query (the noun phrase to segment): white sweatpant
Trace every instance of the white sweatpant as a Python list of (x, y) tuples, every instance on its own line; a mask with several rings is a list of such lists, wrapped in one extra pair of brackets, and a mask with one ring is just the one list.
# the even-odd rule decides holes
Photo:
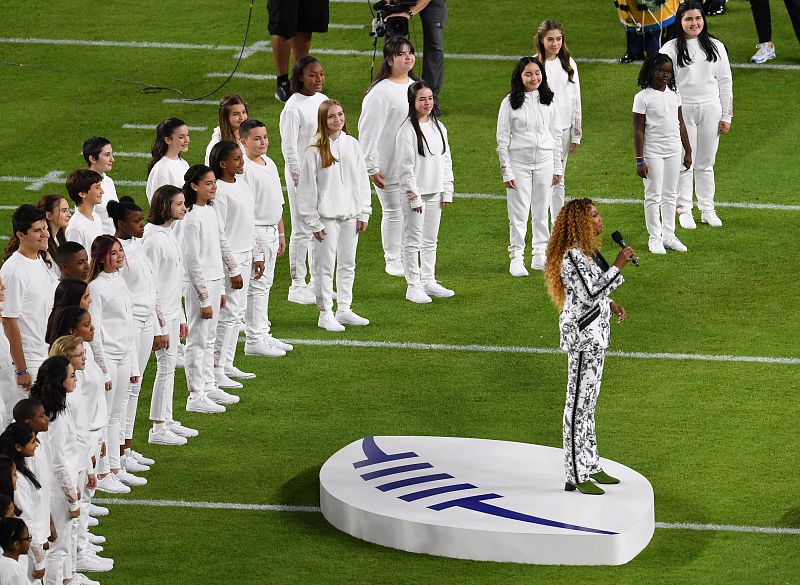
[(74, 563), (73, 533), (78, 521), (69, 517), (69, 505), (63, 493), (57, 493), (54, 489), (51, 499), (51, 515), (58, 537), (51, 545), (46, 558), (44, 584), (49, 585), (62, 585), (64, 579), (72, 579)]
[(421, 213), (414, 212), (408, 203), (404, 204), (403, 262), (406, 280), (408, 284), (413, 286), (435, 282), (435, 269), (439, 226), (442, 212), (441, 205), (441, 193), (421, 195), (423, 204)]
[[(76, 532), (77, 534), (77, 547), (79, 552), (88, 550), (88, 508), (94, 494), (94, 490), (89, 489), (84, 481), (81, 488), (81, 514), (77, 520)], [(96, 461), (99, 461), (100, 444), (102, 441), (103, 434), (100, 429), (95, 431), (90, 431), (90, 439), (91, 455), (95, 457)], [(84, 480), (87, 478), (83, 475)]]
[[(310, 273), (313, 280), (313, 231), (301, 218), (297, 209), (296, 189), (291, 178), (291, 174), (287, 165), (285, 173), (290, 211), (291, 225), (291, 233), (288, 248), (290, 271), (293, 286), (305, 286), (306, 275)], [(306, 267), (306, 258), (308, 262), (308, 271)]]
[(136, 334), (135, 340), (138, 363), (139, 373), (139, 382), (131, 384), (130, 396), (128, 401), (125, 431), (125, 439), (130, 440), (133, 436), (136, 415), (138, 406), (138, 402), (145, 371), (152, 349), (154, 334), (154, 324), (151, 318), (144, 321), (135, 320)]
[(385, 189), (375, 188), (382, 208), (381, 231), (382, 244), (386, 263), (398, 261), (401, 259), (403, 230), (403, 206), (407, 204), (406, 195), (400, 190), (399, 183), (390, 185), (385, 185)]
[(182, 318), (179, 313), (172, 319), (168, 320), (166, 326), (169, 339), (169, 348), (156, 351), (156, 372), (151, 399), (150, 412), (150, 421), (165, 421), (171, 419), (177, 354), (177, 349), (179, 342), (180, 326)]
[(235, 355), (239, 333), (239, 324), (244, 317), (253, 266), (252, 252), (234, 253), (243, 282), (242, 289), (232, 289), (229, 279), (225, 279), (225, 285), (226, 305), (220, 312), (218, 321), (214, 346), (214, 366), (217, 371), (222, 371), (227, 367), (232, 367)]
[(559, 213), (564, 204), (565, 196), (565, 178), (567, 161), (570, 150), (571, 142), (572, 126), (562, 130), (561, 136), (562, 158), (564, 171), (558, 184), (554, 185), (550, 207), (550, 220), (552, 226), (554, 224)]
[(644, 180), (644, 206), (646, 225), (649, 236), (666, 241), (675, 236), (675, 219), (677, 195), (677, 185), (681, 166), (682, 156), (677, 154), (667, 158), (663, 158), (648, 156), (644, 157), (648, 168), (648, 176)]
[(107, 452), (109, 465), (112, 470), (120, 468), (120, 447), (124, 441), (127, 415), (127, 408), (131, 387), (130, 379), (132, 370), (131, 356), (127, 355), (120, 359), (106, 357), (105, 361), (112, 383), (112, 390), (105, 392), (109, 416), (107, 443)]
[(188, 333), (185, 352), (185, 372), (188, 388), (191, 395), (195, 395), (204, 391), (206, 387), (211, 388), (215, 386), (214, 370), (214, 346), (216, 337), (217, 325), (220, 313), (220, 302), (224, 287), (224, 278), (205, 282), (212, 309), (212, 319), (202, 319), (200, 315), (201, 305), (193, 288), (187, 283), (184, 298), (188, 324)]
[(321, 241), (314, 239), (315, 268), (315, 289), (318, 309), (322, 312), (332, 310), (333, 304), (333, 283), (334, 267), (336, 272), (337, 294), (337, 305), (340, 310), (349, 309), (352, 302), (352, 298), (356, 261), (356, 251), (358, 242), (357, 219), (340, 220), (320, 218), (324, 226), (325, 238)]
[(270, 327), (268, 313), (269, 295), (273, 282), (279, 244), (278, 225), (256, 226), (256, 239), (260, 238), (264, 247), (265, 259), (265, 269), (260, 279), (251, 279), (247, 297), (247, 304), (245, 312), (246, 334), (247, 341), (253, 343), (259, 341), (264, 333), (269, 331)]
[(531, 221), (533, 255), (544, 256), (549, 239), (548, 213), (553, 191), (553, 170), (552, 166), (541, 171), (519, 168), (512, 166), (516, 189), (507, 188), (507, 205), (510, 231), (509, 258), (514, 259), (524, 257), (528, 217)]
[(693, 189), (696, 193), (700, 212), (714, 211), (715, 181), (714, 166), (719, 143), (719, 123), (721, 119), (722, 111), (720, 101), (716, 100), (705, 104), (683, 105), (682, 108), (684, 121), (692, 150), (693, 162), (691, 169), (681, 169), (678, 187), (677, 209), (679, 213), (692, 211)]

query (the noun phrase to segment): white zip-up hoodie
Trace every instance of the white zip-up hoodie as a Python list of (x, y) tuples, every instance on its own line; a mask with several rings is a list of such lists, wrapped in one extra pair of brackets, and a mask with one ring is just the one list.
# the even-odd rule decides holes
[(95, 326), (95, 335), (91, 345), (96, 360), (105, 374), (109, 374), (104, 362), (106, 358), (122, 359), (129, 355), (132, 369), (131, 376), (139, 376), (135, 342), (135, 332), (132, 296), (121, 274), (117, 271), (111, 273), (101, 272), (88, 284), (92, 301), (89, 307), (92, 322)]
[(411, 122), (408, 118), (399, 130), (396, 141), (397, 158), (399, 164), (401, 189), (407, 193), (410, 205), (414, 208), (422, 206), (421, 195), (442, 193), (442, 202), (452, 202), (454, 189), (451, 154), (446, 127), (438, 121), (442, 134), (437, 129), (432, 120), (420, 124), (420, 129), (427, 143), (423, 142), (425, 156), (419, 155), (417, 137)]
[[(147, 224), (144, 229), (142, 244), (152, 267), (161, 310), (164, 320), (168, 322), (180, 316), (184, 319), (181, 302), (185, 278), (183, 261), (179, 244), (175, 231), (170, 227), (159, 226), (152, 224)], [(166, 327), (157, 330), (159, 335), (166, 335)]]
[(547, 105), (541, 104), (538, 91), (525, 92), (523, 104), (516, 110), (512, 109), (509, 96), (505, 97), (501, 103), (498, 117), (496, 137), (498, 146), (497, 151), (504, 183), (514, 179), (512, 165), (516, 167), (531, 170), (535, 172), (544, 171), (552, 165), (553, 174), (563, 175), (563, 168), (560, 138), (562, 125), (556, 109), (553, 104)]
[(337, 139), (330, 141), (332, 154), (338, 162), (326, 168), (322, 168), (318, 149), (312, 146), (305, 152), (297, 194), (298, 211), (302, 219), (316, 232), (324, 228), (321, 218), (340, 220), (346, 220), (358, 217), (359, 221), (367, 222), (371, 213), (371, 194), (369, 181), (363, 155), (356, 139), (342, 132)]
[(100, 367), (94, 357), (93, 351), (89, 343), (84, 342), (83, 347), (86, 353), (86, 363), (85, 368), (81, 373), (81, 389), (84, 395), (87, 407), (89, 431), (99, 431), (108, 425), (109, 416), (107, 402), (105, 395), (105, 377)]

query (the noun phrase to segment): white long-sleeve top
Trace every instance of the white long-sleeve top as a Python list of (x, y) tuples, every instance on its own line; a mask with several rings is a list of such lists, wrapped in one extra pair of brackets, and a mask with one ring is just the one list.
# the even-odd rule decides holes
[(120, 272), (131, 294), (133, 301), (133, 315), (136, 320), (142, 322), (152, 321), (154, 330), (158, 332), (165, 324), (161, 311), (156, 283), (155, 273), (141, 240), (132, 237), (126, 240), (120, 239), (125, 255), (125, 262)]
[(22, 511), (21, 517), (27, 526), (31, 537), (31, 548), (35, 561), (35, 569), (39, 570), (45, 566), (45, 552), (42, 547), (49, 537), (50, 531), (50, 491), (41, 485), (41, 478), (37, 476), (34, 470), (29, 467), (40, 484), (40, 488), (36, 488), (26, 476), (18, 471), (16, 488), (14, 492), (14, 502)]
[(364, 155), (368, 174), (373, 175), (380, 171), (384, 173), (386, 186), (399, 184), (399, 168), (396, 161), (395, 140), (398, 130), (408, 115), (408, 88), (414, 81), (409, 78), (408, 83), (400, 85), (386, 78), (374, 86), (363, 98), (361, 114), (358, 121), (359, 144)]
[[(151, 264), (163, 319), (168, 322), (183, 315), (181, 302), (185, 278), (183, 261), (180, 247), (175, 231), (170, 227), (159, 226), (152, 224), (146, 224), (142, 241), (145, 252)], [(157, 330), (160, 335), (166, 334), (165, 327)]]
[(107, 403), (105, 396), (105, 375), (95, 359), (90, 343), (84, 342), (83, 347), (86, 353), (86, 362), (85, 369), (80, 372), (81, 387), (86, 403), (89, 431), (98, 431), (107, 426), (109, 418)]
[(293, 93), (286, 102), (280, 116), (279, 126), (281, 138), (281, 149), (285, 162), (287, 175), (284, 179), (287, 183), (299, 175), (305, 150), (318, 130), (318, 112), (320, 104), (328, 98), (324, 93), (316, 93), (310, 97), (299, 93)]
[(512, 165), (518, 167), (535, 171), (542, 171), (552, 166), (554, 174), (561, 175), (563, 171), (560, 139), (555, 139), (560, 135), (562, 128), (558, 113), (553, 104), (545, 105), (540, 102), (538, 91), (525, 92), (523, 104), (516, 110), (511, 108), (509, 95), (503, 99), (499, 110), (496, 135), (497, 141), (497, 151), (500, 162), (501, 171), (504, 182), (514, 180)]
[(278, 225), (282, 217), (284, 199), (280, 176), (276, 165), (267, 155), (261, 155), (261, 164), (245, 156), (245, 164), (243, 178), (250, 188), (253, 196), (255, 209), (255, 225), (260, 226)]
[(96, 360), (105, 374), (109, 374), (104, 362), (106, 358), (122, 359), (129, 355), (132, 366), (131, 376), (139, 376), (138, 361), (136, 356), (135, 331), (132, 296), (121, 274), (117, 272), (101, 272), (88, 284), (92, 301), (89, 307), (92, 322), (95, 326), (95, 335), (91, 345)]
[(411, 122), (408, 118), (397, 133), (396, 148), (400, 172), (400, 187), (407, 195), (412, 208), (421, 206), (421, 195), (442, 193), (442, 202), (452, 202), (454, 189), (451, 154), (446, 127), (438, 121), (441, 134), (432, 120), (420, 124), (420, 128), (427, 144), (423, 141), (424, 156), (419, 154), (417, 137)]
[(666, 42), (659, 52), (669, 55), (673, 61), (676, 83), (681, 96), (682, 103), (689, 105), (700, 105), (719, 100), (722, 108), (722, 121), (731, 123), (733, 112), (733, 85), (731, 68), (725, 45), (713, 37), (711, 41), (716, 48), (718, 53), (717, 61), (708, 61), (698, 39), (687, 39), (687, 48), (691, 63), (683, 67), (678, 66), (677, 53), (677, 39)]
[(107, 174), (103, 173), (101, 185), (103, 190), (102, 203), (96, 206), (94, 211), (98, 214), (102, 222), (104, 234), (114, 235), (116, 231), (113, 224), (113, 221), (108, 214), (107, 209), (107, 204), (111, 201), (118, 201), (118, 198), (114, 181)]
[(174, 160), (164, 156), (154, 165), (149, 174), (146, 185), (146, 193), (148, 204), (152, 199), (153, 195), (158, 188), (164, 185), (172, 185), (181, 188), (184, 184), (184, 177), (189, 168), (189, 164), (184, 159), (180, 158)]
[(77, 430), (74, 423), (74, 416), (70, 413), (71, 407), (68, 401), (65, 409), (55, 419), (50, 421), (46, 436), (49, 446), (52, 481), (51, 493), (53, 497), (61, 497), (67, 499), (70, 511), (78, 510), (79, 505), (78, 488), (77, 484), (79, 473), (83, 466), (83, 460), (77, 437)]
[(79, 454), (78, 461), (80, 465), (79, 470), (86, 470), (88, 474), (92, 469), (88, 404), (88, 398), (86, 394), (86, 389), (83, 388), (83, 377), (81, 371), (76, 370), (76, 386), (74, 391), (67, 394), (67, 403), (69, 406), (69, 413), (73, 418), (73, 422), (75, 429), (75, 437)]
[(309, 148), (304, 155), (297, 195), (297, 208), (302, 219), (316, 232), (324, 228), (321, 218), (341, 220), (346, 220), (358, 217), (359, 221), (367, 222), (371, 213), (371, 196), (370, 185), (364, 160), (357, 140), (342, 132), (337, 139), (330, 141), (332, 154), (338, 162), (326, 168), (322, 168), (319, 153), (316, 147)]
[(0, 585), (23, 585), (30, 581), (25, 574), (24, 564), (18, 560), (16, 561), (11, 558), (0, 554)]
[[(209, 143), (206, 148), (204, 163), (208, 166), (210, 162), (210, 155), (212, 150), (215, 145), (222, 141), (221, 130), (219, 126), (214, 128), (214, 129)], [(244, 155), (245, 154), (245, 150), (243, 145), (240, 142), (239, 145)]]
[(182, 221), (178, 223), (178, 237), (184, 264), (184, 276), (198, 298), (202, 307), (209, 307), (211, 304), (206, 283), (212, 281), (239, 274), (239, 270), (219, 221), (217, 214), (212, 205), (207, 204), (203, 206), (193, 205)]
[(582, 136), (582, 113), (580, 83), (577, 66), (574, 60), (570, 58), (569, 63), (573, 70), (573, 82), (569, 81), (568, 73), (562, 65), (559, 58), (545, 62), (545, 69), (548, 85), (554, 93), (554, 103), (559, 113), (562, 129), (570, 128), (571, 143), (579, 144)]
[(217, 214), (221, 229), (226, 235), (231, 252), (238, 254), (252, 251), (254, 260), (264, 260), (264, 248), (261, 242), (257, 242), (255, 236), (255, 207), (252, 191), (249, 184), (240, 176), (235, 178), (235, 182), (231, 183), (221, 180), (217, 182), (217, 192), (213, 207)]
[(65, 231), (66, 240), (80, 243), (86, 251), (88, 256), (91, 258), (91, 249), (93, 241), (99, 236), (104, 234), (104, 227), (100, 216), (97, 211), (98, 206), (95, 206), (91, 221), (83, 215), (80, 211), (76, 211), (71, 217)]
[(49, 440), (47, 431), (44, 433), (37, 433), (37, 439), (39, 446), (35, 451), (33, 457), (26, 457), (25, 460), (27, 465), (35, 475), (41, 486), (39, 494), (43, 503), (47, 503), (45, 509), (38, 511), (37, 522), (41, 522), (41, 527), (45, 534), (45, 541), (50, 532), (50, 501), (53, 483), (52, 478), (52, 469)]

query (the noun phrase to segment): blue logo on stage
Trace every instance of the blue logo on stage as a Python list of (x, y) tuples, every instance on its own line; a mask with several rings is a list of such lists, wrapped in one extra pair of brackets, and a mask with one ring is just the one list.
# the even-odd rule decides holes
[[(400, 473), (419, 471), (423, 473), (408, 478), (375, 485), (376, 489), (385, 492), (435, 481), (453, 479), (454, 483), (412, 492), (397, 497), (407, 502), (411, 502), (442, 494), (477, 488), (478, 486), (468, 483), (460, 483), (449, 473), (436, 473), (432, 464), (425, 462), (399, 464), (395, 466), (361, 474), (362, 479), (366, 481), (381, 478), (387, 478)], [(575, 531), (609, 535), (613, 535), (618, 533), (593, 528), (569, 524), (550, 519), (529, 515), (491, 504), (485, 501), (504, 497), (495, 493), (485, 493), (477, 495), (452, 499), (427, 507), (436, 511), (457, 507), (467, 509), (475, 512), (517, 521), (554, 527)], [(363, 438), (362, 446), (366, 459), (352, 463), (356, 470), (382, 463), (407, 460), (420, 457), (414, 452), (387, 454), (376, 444), (374, 437)]]

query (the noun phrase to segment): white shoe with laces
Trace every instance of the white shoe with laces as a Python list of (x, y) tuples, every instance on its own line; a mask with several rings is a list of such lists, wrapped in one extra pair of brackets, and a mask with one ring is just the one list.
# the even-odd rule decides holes
[(369, 325), (370, 321), (367, 319), (362, 317), (349, 309), (337, 310), (334, 319), (343, 325), (364, 326)]
[(431, 298), (425, 291), (421, 286), (409, 285), (406, 292), (405, 298), (410, 301), (414, 303), (421, 304), (427, 304), (432, 302)]
[(215, 388), (206, 392), (206, 397), (217, 404), (225, 406), (238, 403), (240, 400), (239, 396), (231, 394), (220, 388)]
[(701, 221), (706, 224), (712, 227), (721, 227), (723, 224), (719, 217), (717, 215), (715, 211), (710, 211), (708, 212), (703, 212), (701, 216)]
[(263, 343), (271, 347), (277, 348), (285, 352), (293, 351), (293, 345), (282, 340), (275, 338), (271, 335), (269, 333), (265, 333), (263, 337)]
[(155, 460), (151, 458), (145, 456), (133, 449), (128, 449), (128, 455), (134, 458), (138, 463), (146, 465), (151, 466), (155, 464)]
[(194, 394), (190, 394), (187, 400), (186, 411), (190, 412), (208, 414), (217, 413), (221, 413), (226, 411), (225, 407), (214, 402), (203, 393), (198, 392)]
[(246, 356), (277, 357), (281, 357), (285, 355), (285, 351), (277, 347), (266, 344), (263, 342), (246, 342), (244, 350)]
[(531, 268), (537, 271), (543, 271), (545, 267), (546, 259), (545, 255), (535, 255), (532, 259)]
[(87, 531), (87, 538), (89, 543), (95, 546), (104, 544), (106, 542), (106, 538), (101, 535), (97, 535)]
[(662, 255), (666, 254), (666, 250), (663, 243), (662, 239), (657, 237), (650, 237), (648, 241), (648, 248), (651, 253), (655, 254)]
[(72, 585), (100, 585), (100, 582), (95, 580), (91, 579), (82, 573), (75, 573), (72, 581)]
[(339, 322), (335, 318), (332, 312), (328, 311), (319, 314), (318, 322), (318, 327), (322, 328), (330, 332), (341, 332), (345, 330), (345, 327)]
[(96, 489), (104, 492), (118, 494), (123, 493), (121, 494), (131, 493), (131, 488), (123, 484), (113, 473), (110, 473), (103, 478), (97, 481)]
[(239, 382), (228, 377), (225, 373), (221, 371), (217, 371), (215, 374), (215, 382), (217, 388), (223, 388), (240, 389), (244, 386)]
[(307, 305), (316, 304), (316, 296), (314, 292), (310, 290), (307, 285), (292, 285), (289, 290), (288, 297), (288, 301), (298, 304)]
[(386, 262), (385, 267), (385, 272), (392, 276), (401, 277), (405, 275), (404, 268), (401, 260), (392, 260)]
[(102, 546), (94, 544), (90, 542), (87, 542), (85, 546), (86, 546), (86, 551), (95, 555), (101, 552), (103, 552), (104, 548)]
[(120, 469), (115, 475), (122, 483), (129, 486), (134, 487), (142, 486), (147, 484), (147, 479), (142, 477), (137, 476), (129, 472), (124, 469)]
[(751, 58), (750, 61), (757, 64), (762, 64), (769, 60), (776, 58), (776, 51), (773, 43), (769, 42), (761, 43), (756, 45), (757, 51)]
[(148, 441), (151, 444), (167, 446), (180, 446), (185, 445), (188, 441), (186, 438), (178, 435), (173, 431), (168, 428), (157, 430), (155, 428), (151, 428), (149, 432)]
[(680, 213), (678, 218), (680, 226), (684, 229), (690, 230), (692, 229), (696, 229), (696, 223), (692, 215), (691, 211), (687, 211), (689, 212)]
[(96, 517), (103, 517), (109, 515), (109, 509), (101, 506), (96, 505), (92, 503), (89, 503), (87, 509), (88, 515)]
[(522, 258), (515, 258), (511, 260), (509, 270), (510, 274), (515, 277), (526, 277), (530, 275), (525, 267), (524, 262)]
[(680, 252), (687, 252), (688, 248), (676, 237), (673, 237), (667, 240), (664, 240), (663, 244), (664, 248), (669, 249)]
[(182, 425), (179, 421), (173, 420), (169, 420), (165, 423), (168, 430), (169, 430), (180, 437), (189, 438), (195, 437), (199, 435), (199, 431), (195, 429)]
[(87, 526), (90, 527), (94, 527), (99, 525), (100, 523), (98, 519), (92, 516), (89, 516), (87, 520)]
[(150, 467), (146, 465), (142, 464), (138, 462), (131, 456), (124, 456), (121, 460), (123, 467), (128, 471), (133, 473), (137, 473), (149, 471)]
[(225, 367), (225, 374), (228, 378), (233, 379), (255, 379), (257, 374), (240, 370), (237, 366)]
[(445, 298), (449, 298), (455, 295), (454, 291), (443, 286), (439, 283), (435, 281), (424, 284), (424, 292), (430, 297)]
[(76, 570), (80, 571), (95, 572), (107, 572), (112, 570), (114, 566), (113, 560), (111, 559), (100, 557), (94, 554), (86, 553), (79, 556), (76, 561)]

